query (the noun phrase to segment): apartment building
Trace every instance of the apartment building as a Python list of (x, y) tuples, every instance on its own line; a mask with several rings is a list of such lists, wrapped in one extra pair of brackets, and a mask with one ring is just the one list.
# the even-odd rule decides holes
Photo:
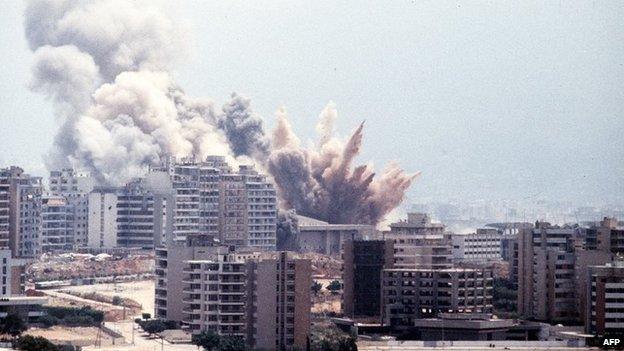
[(10, 205), (9, 201), (10, 197), (10, 193), (11, 173), (9, 169), (0, 169), (0, 247), (3, 248), (9, 247), (10, 232), (9, 227), (9, 223)]
[(260, 252), (234, 252), (232, 247), (220, 245), (211, 235), (192, 235), (185, 238), (168, 239), (166, 245), (156, 248), (156, 268), (155, 311), (156, 317), (176, 321), (192, 333), (210, 330), (222, 335), (242, 336), (253, 348), (290, 350), (305, 348), (310, 328), (310, 310), (311, 264), (309, 260), (299, 259), (285, 252), (276, 253)]
[(165, 245), (157, 247), (155, 251), (155, 272), (156, 276), (155, 299), (155, 316), (159, 318), (181, 322), (187, 317), (183, 311), (185, 307), (184, 297), (189, 294), (184, 291), (186, 283), (182, 283), (187, 277), (184, 271), (187, 267), (187, 262), (209, 260), (218, 261), (219, 257), (231, 253), (228, 247), (218, 245), (210, 235), (195, 235), (184, 238), (172, 238), (169, 232)]
[(29, 177), (20, 167), (0, 168), (0, 260), (1, 264), (0, 277), (0, 320), (10, 313), (17, 313), (26, 321), (33, 322), (42, 315), (41, 305), (47, 302), (45, 298), (32, 297), (24, 296), (25, 266), (29, 259), (28, 256), (38, 254), (40, 247), (39, 243), (41, 232), (41, 182), (39, 178)]
[(277, 207), (276, 193), (273, 185), (262, 175), (249, 166), (241, 165), (236, 172), (226, 163), (224, 157), (216, 156), (208, 156), (205, 161), (197, 161), (192, 158), (177, 159), (167, 157), (161, 166), (152, 169), (156, 171), (165, 171), (170, 175), (175, 191), (175, 209), (174, 234), (180, 237), (197, 234), (211, 234), (218, 238), (222, 243), (239, 247), (247, 246), (263, 250), (276, 250), (276, 229)]
[(433, 268), (440, 269), (451, 268), (453, 264), (452, 242), (449, 236), (444, 233), (445, 229), (444, 225), (437, 223), (433, 223), (427, 214), (419, 213), (408, 213), (407, 220), (390, 224), (390, 231), (384, 233), (385, 239), (393, 240), (394, 244), (394, 268)]
[(587, 273), (589, 281), (587, 292), (587, 301), (586, 305), (587, 311), (584, 322), (587, 334), (600, 335), (621, 333), (624, 329), (624, 262), (620, 261), (615, 262), (598, 266), (590, 266)]
[(23, 172), (22, 168), (16, 167), (11, 167), (2, 171), (9, 180), (9, 245), (13, 253), (14, 257), (35, 257), (41, 253), (41, 235), (42, 225), (41, 221), (42, 199), (42, 195), (43, 189), (40, 177), (33, 177)]
[(88, 172), (80, 172), (67, 168), (68, 169), (54, 170), (50, 171), (49, 180), (49, 194), (52, 196), (61, 196), (65, 198), (68, 206), (73, 208), (72, 220), (73, 230), (73, 244), (77, 247), (83, 247), (87, 245), (88, 235), (88, 194), (93, 190), (95, 182)]
[(485, 263), (491, 261), (498, 261), (502, 259), (501, 250), (501, 236), (497, 230), (492, 228), (479, 228), (473, 233), (467, 233), (463, 234), (457, 233), (450, 234), (453, 247), (452, 251), (453, 255), (453, 262), (458, 263), (462, 262), (477, 263)]
[(343, 314), (348, 317), (365, 316), (380, 316), (382, 308), (381, 303), (382, 270), (393, 268), (394, 258), (394, 242), (390, 240), (349, 240), (344, 243), (343, 250), (343, 265), (342, 270), (343, 284), (342, 307)]
[(293, 257), (291, 253), (279, 252), (265, 257), (247, 260), (247, 336), (248, 344), (256, 349), (295, 350), (301, 350), (306, 349), (308, 339), (310, 335), (311, 319), (310, 315), (311, 303), (312, 268), (310, 260)]
[(62, 196), (47, 195), (42, 197), (42, 205), (41, 218), (42, 222), (41, 247), (43, 252), (58, 252), (71, 250), (74, 246), (74, 218), (75, 210), (73, 205), (69, 202), (67, 198)]
[(160, 242), (155, 243), (155, 229), (154, 194), (147, 187), (145, 179), (135, 179), (119, 189), (117, 193), (116, 214), (116, 247), (152, 249)]
[(624, 227), (620, 226), (616, 218), (605, 217), (602, 221), (585, 229), (586, 247), (589, 250), (596, 250), (608, 252), (615, 254), (624, 255)]
[(382, 274), (382, 320), (383, 324), (390, 326), (396, 331), (407, 330), (414, 327), (415, 320), (425, 318), (433, 318), (442, 313), (490, 313), (492, 309), (492, 286), (493, 280), (491, 270), (483, 269), (460, 269), (456, 268), (444, 269), (395, 269), (384, 269)]
[(182, 321), (183, 325), (192, 333), (197, 333), (203, 330), (209, 330), (221, 335), (231, 335), (246, 338), (247, 334), (246, 326), (247, 324), (246, 307), (249, 301), (246, 292), (247, 279), (245, 262), (227, 254), (225, 255), (216, 255), (213, 259), (193, 260), (186, 260), (183, 272), (183, 296), (182, 301), (183, 307), (182, 311), (184, 315)]
[(115, 187), (95, 187), (92, 192), (88, 195), (88, 228), (87, 247), (100, 249), (105, 248), (113, 248), (117, 246), (117, 235), (118, 231), (117, 224), (117, 213), (118, 195), (119, 189)]
[(555, 323), (566, 322), (578, 320), (579, 315), (577, 295), (575, 289), (575, 246), (579, 246), (580, 236), (578, 228), (552, 226), (548, 223), (538, 221), (534, 229), (524, 229), (520, 231), (516, 248), (518, 283), (518, 312), (525, 318), (533, 318), (537, 320)]

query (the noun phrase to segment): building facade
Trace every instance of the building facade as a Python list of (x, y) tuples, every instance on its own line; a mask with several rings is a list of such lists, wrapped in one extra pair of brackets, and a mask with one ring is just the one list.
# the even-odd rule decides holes
[(54, 196), (60, 196), (65, 198), (68, 206), (73, 208), (72, 219), (73, 245), (76, 247), (83, 247), (87, 245), (88, 235), (88, 194), (94, 189), (94, 180), (88, 172), (79, 172), (69, 169), (54, 170), (50, 172), (49, 179), (49, 195)]
[(43, 252), (58, 252), (71, 250), (74, 246), (74, 217), (75, 213), (74, 206), (68, 202), (67, 198), (61, 196), (47, 195), (42, 198), (42, 234), (41, 247)]
[(384, 233), (384, 238), (393, 240), (394, 244), (394, 268), (433, 268), (440, 269), (451, 268), (453, 265), (452, 241), (449, 235), (445, 235), (445, 229), (444, 225), (437, 223), (433, 223), (427, 214), (417, 213), (408, 213), (408, 220), (390, 224), (390, 231)]
[(41, 239), (42, 223), (41, 218), (43, 186), (40, 177), (33, 177), (23, 172), (22, 168), (16, 167), (12, 167), (4, 170), (8, 175), (10, 184), (9, 199), (9, 234), (10, 238), (9, 243), (15, 257), (37, 257), (41, 252)]
[(620, 261), (613, 262), (615, 263), (598, 266), (590, 266), (588, 270), (588, 279), (589, 281), (587, 295), (585, 326), (587, 333), (598, 335), (612, 334), (621, 333), (624, 329), (624, 262)]
[(92, 248), (115, 248), (117, 245), (117, 233), (118, 235), (117, 220), (118, 188), (112, 187), (97, 187), (88, 195), (88, 228), (87, 247)]
[(475, 233), (457, 234), (454, 233), (450, 235), (453, 247), (453, 261), (456, 263), (462, 262), (479, 263), (485, 263), (489, 261), (498, 261), (502, 259), (501, 250), (501, 236), (496, 229), (488, 228), (479, 228)]
[(354, 241), (346, 241), (343, 248), (343, 285), (342, 308), (343, 314), (348, 317), (363, 316), (381, 316), (381, 302), (382, 270), (393, 267), (394, 259), (394, 242), (390, 240), (356, 240)]
[(167, 158), (161, 166), (154, 168), (155, 171), (165, 171), (170, 175), (175, 193), (174, 236), (181, 237), (197, 234), (212, 234), (224, 244), (240, 247), (250, 247), (267, 251), (276, 250), (277, 199), (274, 185), (250, 166), (241, 165), (236, 172), (226, 163), (223, 156), (209, 156), (203, 161), (197, 161), (193, 158), (181, 159)]
[(493, 308), (492, 301), (492, 287), (493, 279), (491, 270), (483, 269), (395, 269), (383, 269), (382, 286), (383, 324), (390, 326), (395, 330), (407, 330), (413, 327), (415, 320), (425, 318), (434, 318), (443, 313), (491, 313)]
[(298, 220), (298, 231), (295, 240), (295, 249), (299, 252), (310, 252), (333, 256), (340, 256), (343, 250), (343, 246), (347, 241), (364, 240), (371, 240), (376, 239), (377, 233), (374, 226), (370, 225), (354, 224), (330, 224), (326, 222), (302, 216), (297, 216)]

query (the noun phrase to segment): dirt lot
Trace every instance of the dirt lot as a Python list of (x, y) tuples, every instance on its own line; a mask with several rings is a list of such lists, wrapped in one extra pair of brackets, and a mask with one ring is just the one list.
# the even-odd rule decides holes
[(154, 288), (155, 284), (154, 280), (145, 280), (147, 281), (128, 282), (113, 284), (101, 284), (77, 286), (70, 287), (61, 289), (60, 291), (93, 292), (112, 297), (115, 296), (132, 299), (140, 304), (142, 312), (154, 314)]
[[(55, 326), (47, 329), (39, 328), (32, 328), (25, 332), (25, 334), (35, 336), (42, 336), (56, 343), (70, 344), (78, 346), (95, 345), (98, 338), (98, 328), (94, 327), (67, 327)], [(101, 345), (113, 345), (113, 338), (109, 335), (103, 332), (100, 332)], [(120, 337), (115, 341), (121, 342)]]

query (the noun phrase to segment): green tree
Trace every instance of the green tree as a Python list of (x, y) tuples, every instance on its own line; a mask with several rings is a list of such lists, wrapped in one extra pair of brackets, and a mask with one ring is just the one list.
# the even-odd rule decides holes
[(3, 334), (8, 334), (15, 338), (27, 329), (27, 325), (20, 316), (14, 313), (9, 313), (0, 323), (0, 332)]
[(156, 319), (152, 320), (144, 321), (141, 325), (141, 326), (145, 332), (146, 332), (151, 336), (155, 334), (157, 334), (165, 330), (166, 330), (166, 326), (164, 322), (163, 321), (158, 319)]
[(47, 339), (43, 337), (35, 337), (28, 335), (26, 335), (19, 338), (15, 344), (18, 350), (29, 351), (59, 351), (58, 347)]
[(314, 294), (314, 295), (318, 295), (318, 294), (321, 290), (323, 286), (322, 284), (316, 281), (314, 281), (312, 285), (311, 289)]
[(234, 336), (221, 336), (220, 339), (218, 351), (247, 351), (248, 349), (247, 345), (244, 339), (240, 337)]
[(332, 280), (326, 288), (328, 290), (332, 293), (337, 293), (342, 287), (341, 283), (337, 280)]
[(118, 305), (122, 305), (123, 301), (123, 300), (120, 296), (115, 295), (112, 299), (112, 304), (118, 306)]
[(218, 348), (220, 343), (220, 339), (219, 335), (211, 331), (202, 331), (201, 333), (192, 336), (192, 343), (199, 347), (200, 347), (207, 351), (212, 351)]

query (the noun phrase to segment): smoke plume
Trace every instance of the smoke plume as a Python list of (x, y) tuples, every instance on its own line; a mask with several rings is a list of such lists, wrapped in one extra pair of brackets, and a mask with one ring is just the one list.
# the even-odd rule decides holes
[(47, 95), (53, 103), (60, 127), (46, 161), (49, 168), (72, 167), (89, 170), (100, 183), (118, 185), (144, 173), (148, 166), (158, 164), (163, 156), (195, 156), (199, 159), (211, 155), (223, 155), (230, 159), (252, 160), (269, 172), (276, 183), (282, 209), (295, 209), (298, 213), (334, 223), (376, 223), (401, 202), (413, 178), (392, 163), (377, 179), (370, 165), (354, 166), (354, 160), (360, 151), (363, 137), (363, 124), (346, 140), (335, 137), (334, 124), (338, 114), (332, 102), (321, 113), (318, 126), (319, 140), (312, 148), (302, 147), (300, 139), (293, 133), (284, 107), (278, 110), (276, 127), (270, 137), (265, 131), (262, 118), (251, 109), (250, 100), (236, 94), (218, 110), (210, 99), (190, 97), (172, 80), (170, 70), (175, 64), (174, 59), (183, 47), (183, 37), (171, 20), (149, 2), (116, 0), (29, 0), (25, 15), (25, 31), (33, 56), (31, 90)]

